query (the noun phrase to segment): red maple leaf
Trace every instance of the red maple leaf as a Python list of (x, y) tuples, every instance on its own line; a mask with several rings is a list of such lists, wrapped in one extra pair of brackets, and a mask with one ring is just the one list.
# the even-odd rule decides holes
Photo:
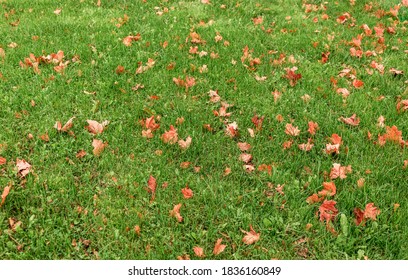
[(151, 200), (154, 200), (155, 198), (156, 189), (157, 185), (156, 179), (152, 176), (150, 174), (150, 176), (147, 183), (148, 187), (147, 190), (150, 194), (151, 192)]
[(376, 216), (380, 214), (381, 211), (376, 207), (375, 208), (374, 203), (368, 203), (365, 208), (364, 213), (364, 218), (375, 220), (376, 220)]
[(177, 129), (175, 129), (173, 125), (170, 125), (170, 129), (164, 133), (163, 133), (161, 137), (163, 142), (166, 143), (175, 144), (177, 142), (178, 138)]
[(335, 208), (335, 206), (337, 202), (333, 200), (325, 200), (319, 208), (320, 216), (320, 221), (326, 221), (326, 223), (327, 223), (335, 218), (338, 213), (338, 209)]
[(295, 67), (291, 67), (293, 68), (285, 68), (286, 73), (287, 74), (283, 77), (289, 80), (290, 84), (292, 87), (296, 85), (297, 81), (301, 79), (302, 77), (302, 75), (298, 73), (295, 73), (295, 71), (299, 68)]

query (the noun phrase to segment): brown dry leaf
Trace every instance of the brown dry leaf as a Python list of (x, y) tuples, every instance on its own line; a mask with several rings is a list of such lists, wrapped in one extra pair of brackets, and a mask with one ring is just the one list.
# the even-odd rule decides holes
[(152, 194), (151, 200), (154, 200), (155, 199), (155, 195), (157, 184), (156, 179), (152, 176), (150, 175), (148, 182), (147, 181), (148, 187), (148, 192)]
[(346, 166), (342, 166), (339, 164), (334, 162), (333, 167), (330, 172), (330, 179), (335, 179), (339, 177), (341, 178), (339, 179), (343, 179), (347, 178), (347, 174), (352, 172), (352, 168), (351, 165)]
[(247, 151), (251, 148), (251, 145), (245, 142), (238, 142), (237, 145), (238, 147), (242, 152)]
[(11, 184), (9, 184), (9, 185), (5, 187), (1, 196), (1, 200), (2, 199), (0, 204), (0, 208), (5, 202), (6, 198), (7, 197), (9, 193), (11, 188)]
[(19, 176), (20, 175), (23, 179), (29, 172), (30, 174), (31, 169), (31, 165), (23, 159), (21, 160), (17, 158), (16, 161), (17, 171)]
[(69, 119), (64, 125), (63, 127), (62, 125), (58, 120), (54, 126), (57, 130), (58, 131), (67, 132), (71, 129), (73, 125), (73, 120), (76, 118), (74, 117), (73, 117)]
[(253, 158), (251, 154), (246, 153), (242, 153), (240, 156), (240, 160), (247, 164), (252, 161)]
[(358, 126), (360, 122), (360, 118), (358, 118), (357, 119), (356, 114), (351, 115), (353, 116), (346, 118), (342, 117), (341, 116), (339, 120), (346, 124), (353, 126)]
[(182, 205), (181, 203), (176, 205), (175, 205), (173, 209), (174, 210), (170, 210), (170, 216), (174, 217), (176, 218), (178, 222), (182, 222), (183, 218), (180, 214), (180, 209)]
[(89, 125), (85, 127), (90, 133), (94, 135), (99, 134), (103, 132), (105, 127), (109, 124), (109, 121), (106, 120), (101, 123), (98, 122), (94, 120), (87, 120), (88, 124)]
[(174, 144), (176, 143), (178, 138), (177, 129), (175, 129), (173, 125), (170, 125), (170, 129), (164, 133), (163, 133), (161, 137), (163, 142), (165, 143)]
[(250, 245), (256, 242), (260, 239), (260, 233), (256, 233), (252, 227), (252, 225), (250, 225), (250, 231), (248, 232), (241, 229), (241, 230), (245, 235), (242, 240), (245, 244)]
[(56, 11), (55, 9), (53, 13), (57, 15), (61, 15), (60, 14), (62, 10), (63, 9), (57, 8)]
[(103, 140), (93, 139), (92, 146), (94, 147), (93, 152), (93, 153), (95, 156), (99, 156), (108, 144), (108, 143), (101, 141)]
[(225, 245), (221, 244), (223, 239), (222, 238), (218, 238), (216, 242), (213, 250), (213, 254), (216, 255), (217, 255), (223, 252), (225, 249), (227, 245)]
[(299, 131), (298, 127), (294, 127), (292, 124), (288, 123), (287, 125), (286, 123), (285, 132), (286, 134), (292, 136), (298, 136), (300, 133), (300, 129)]
[(365, 208), (364, 213), (364, 218), (373, 219), (371, 220), (376, 220), (376, 216), (380, 214), (381, 211), (376, 207), (375, 208), (374, 203), (368, 203)]
[(81, 150), (77, 152), (76, 157), (77, 158), (79, 159), (82, 158), (87, 154), (86, 151), (82, 150)]
[(140, 233), (141, 229), (139, 225), (136, 225), (134, 228), (134, 232), (139, 236), (140, 236)]
[(196, 256), (200, 258), (204, 258), (205, 256), (203, 248), (197, 246), (196, 245), (193, 249)]
[(189, 135), (184, 142), (184, 140), (180, 139), (178, 142), (179, 145), (182, 150), (186, 150), (191, 145), (192, 139)]

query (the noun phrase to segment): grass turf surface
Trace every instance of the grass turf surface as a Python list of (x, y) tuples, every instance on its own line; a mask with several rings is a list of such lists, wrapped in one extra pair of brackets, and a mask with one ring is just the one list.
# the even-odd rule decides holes
[[(406, 219), (408, 203), (407, 161), (408, 117), (402, 101), (408, 99), (407, 82), (407, 7), (401, 5), (397, 15), (394, 8), (401, 1), (337, 1), (227, 1), (205, 4), (200, 1), (101, 1), (99, 7), (97, 1), (1, 1), (0, 46), (3, 50), (0, 60), (0, 124), (1, 189), (11, 188), (0, 209), (0, 259), (153, 259), (198, 258), (192, 248), (202, 247), (207, 259), (408, 259), (408, 223)], [(183, 151), (177, 144), (164, 143), (162, 136), (173, 124), (180, 139), (192, 138), (191, 146)], [(305, 199), (322, 190), (322, 183), (335, 182), (336, 195), (319, 196), (319, 202), (309, 204)], [(84, 128), (87, 120), (110, 121), (101, 134), (93, 135)], [(356, 225), (356, 208), (364, 210), (370, 202), (381, 211), (378, 215), (362, 217), (362, 224)], [(352, 171), (343, 180), (329, 175), (335, 163), (351, 167)], [(338, 154), (328, 154), (324, 151), (334, 133), (342, 138)], [(244, 167), (238, 142), (250, 143), (252, 159)], [(147, 118), (153, 117), (160, 126), (150, 138), (143, 137)], [(320, 221), (323, 199), (336, 201), (336, 210), (328, 211), (328, 219)], [(248, 246), (242, 240), (251, 225), (261, 238)], [(68, 133), (53, 128), (57, 120), (63, 124), (74, 115), (73, 126)], [(93, 154), (92, 139), (99, 139), (108, 144), (98, 157)], [(24, 177), (15, 165), (22, 158), (32, 166)], [(61, 50), (65, 56), (55, 63), (39, 59)], [(355, 114), (361, 121), (356, 127), (339, 120)], [(214, 244), (220, 237), (226, 246), (220, 254), (213, 254)], [(285, 133), (287, 123), (298, 127), (301, 133), (296, 136)], [(176, 204), (181, 204), (180, 213), (183, 219), (180, 223), (170, 212)], [(157, 186), (154, 195), (147, 190), (150, 176), (156, 178)], [(403, 135), (393, 140), (387, 127), (395, 126)], [(187, 184), (193, 192), (193, 198), (185, 199), (181, 191)], [(227, 135), (227, 126), (236, 122), (239, 134)], [(317, 123), (319, 128), (314, 135), (308, 132), (309, 121)], [(307, 142), (315, 144), (310, 151), (302, 151), (298, 145)], [(34, 53), (34, 62), (39, 62), (38, 71), (26, 59)], [(127, 47), (122, 39), (140, 33)], [(211, 100), (209, 90), (217, 91), (221, 100)], [(361, 57), (350, 55), (350, 47), (362, 52)], [(341, 87), (351, 93), (346, 97), (336, 91)], [(379, 116), (385, 117), (385, 127), (378, 126)], [(352, 84), (358, 79), (365, 84), (358, 89)], [(400, 74), (389, 73), (391, 67), (404, 72)], [(196, 80), (187, 86), (182, 85), (191, 77)], [(87, 153), (82, 157), (75, 156), (81, 149)], [(275, 189), (284, 185), (282, 194)], [(329, 53), (327, 62), (321, 53)]]

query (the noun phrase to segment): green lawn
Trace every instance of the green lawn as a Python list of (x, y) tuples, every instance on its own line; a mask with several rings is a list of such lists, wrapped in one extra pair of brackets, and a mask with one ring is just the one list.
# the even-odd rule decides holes
[(0, 211), (0, 259), (282, 259), (408, 259), (408, 57), (408, 7), (399, 0), (366, 1), (268, 0), (226, 1), (76, 0), (56, 1), (0, 0), (0, 194), (3, 193)]

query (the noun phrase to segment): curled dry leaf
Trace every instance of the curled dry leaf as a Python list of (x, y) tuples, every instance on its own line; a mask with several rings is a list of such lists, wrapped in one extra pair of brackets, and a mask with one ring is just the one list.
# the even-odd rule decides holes
[(31, 169), (31, 165), (23, 159), (21, 160), (17, 158), (16, 163), (18, 175), (22, 177), (23, 179), (29, 172), (30, 174)]
[(252, 225), (250, 225), (250, 230), (249, 232), (242, 230), (241, 230), (245, 235), (242, 240), (244, 244), (250, 245), (256, 242), (260, 239), (260, 233), (256, 233), (252, 227)]
[(150, 174), (150, 176), (147, 183), (148, 187), (147, 191), (150, 193), (151, 193), (151, 199), (153, 200), (155, 199), (155, 195), (157, 184), (156, 179), (152, 176)]
[(360, 122), (360, 118), (358, 118), (357, 119), (356, 114), (351, 115), (353, 116), (346, 118), (342, 117), (341, 116), (339, 120), (346, 124), (353, 126), (358, 126)]
[(173, 210), (170, 210), (170, 216), (174, 217), (176, 218), (178, 222), (182, 222), (183, 218), (180, 214), (180, 209), (182, 205), (181, 203), (176, 205), (173, 208)]
[(179, 145), (182, 150), (184, 150), (188, 149), (191, 144), (192, 140), (193, 139), (189, 136), (188, 136), (185, 141), (181, 139), (178, 142)]
[(109, 121), (106, 120), (101, 123), (98, 122), (94, 120), (87, 120), (88, 124), (89, 125), (85, 127), (90, 133), (94, 135), (99, 134), (103, 132), (105, 127), (109, 124)]
[(193, 250), (196, 256), (200, 258), (204, 258), (205, 256), (203, 248), (196, 246), (193, 249)]
[(170, 129), (163, 134), (162, 135), (161, 137), (163, 142), (165, 143), (174, 144), (176, 143), (178, 138), (177, 129), (175, 129), (173, 125), (170, 125)]
[(92, 145), (94, 149), (93, 148), (93, 153), (95, 156), (99, 156), (108, 144), (108, 143), (101, 141), (103, 140), (93, 139)]
[(82, 158), (87, 154), (86, 151), (82, 150), (78, 151), (76, 154), (76, 158), (78, 158), (78, 159)]
[(218, 238), (216, 242), (213, 250), (213, 254), (216, 255), (217, 255), (223, 252), (225, 249), (227, 245), (225, 245), (221, 244), (223, 239), (222, 238)]
[(67, 132), (71, 129), (73, 125), (73, 120), (76, 118), (74, 117), (73, 117), (69, 119), (64, 125), (63, 127), (62, 124), (58, 121), (55, 123), (54, 128), (58, 129), (56, 130), (58, 131)]
[(11, 184), (9, 184), (9, 185), (5, 187), (2, 193), (1, 198), (2, 199), (0, 204), (0, 208), (5, 202), (6, 198), (7, 197), (9, 193), (11, 188)]
[(7, 160), (3, 157), (0, 157), (0, 165), (2, 165), (6, 164)]
[(228, 124), (226, 128), (226, 133), (229, 137), (233, 138), (237, 136), (238, 134), (238, 126), (236, 122), (235, 122)]
[(182, 193), (185, 199), (189, 199), (193, 197), (193, 192), (189, 187), (187, 184), (186, 187), (182, 189), (181, 190)]

